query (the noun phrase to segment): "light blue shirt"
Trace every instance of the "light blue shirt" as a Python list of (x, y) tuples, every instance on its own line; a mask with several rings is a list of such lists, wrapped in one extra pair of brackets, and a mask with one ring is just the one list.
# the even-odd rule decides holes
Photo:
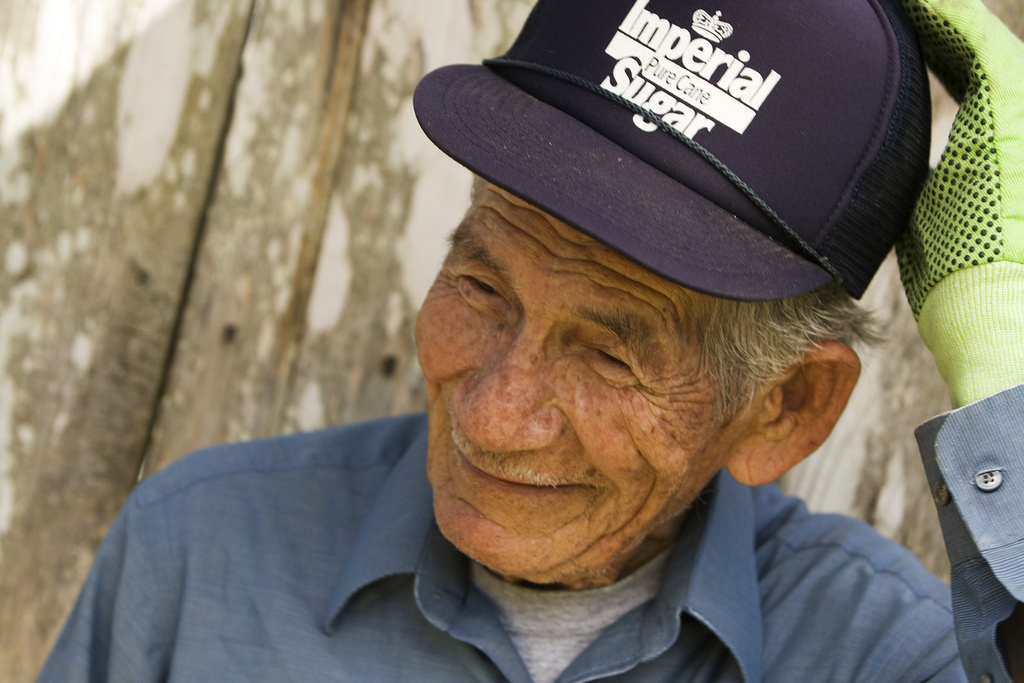
[[(491, 602), (470, 583), (467, 560), (440, 534), (433, 519), (430, 487), (425, 477), (426, 419), (418, 415), (205, 450), (138, 485), (101, 547), (82, 594), (39, 680), (44, 682), (253, 681), (529, 681), (528, 675)], [(910, 553), (857, 521), (834, 515), (815, 515), (771, 486), (749, 489), (722, 471), (694, 507), (667, 566), (659, 595), (614, 623), (564, 671), (559, 681), (942, 681), (965, 681), (957, 650), (948, 588), (927, 573)], [(994, 628), (1021, 596), (1024, 484), (1019, 453), (1005, 454), (1024, 423), (1024, 392), (1019, 389), (928, 422), (918, 433), (927, 467), (934, 481), (944, 472), (956, 503), (939, 508), (947, 538), (952, 538), (953, 583), (962, 653), (972, 672), (989, 672), (995, 681), (1009, 681), (994, 644)], [(971, 474), (986, 457), (1003, 470), (1004, 484), (993, 493), (978, 493)]]

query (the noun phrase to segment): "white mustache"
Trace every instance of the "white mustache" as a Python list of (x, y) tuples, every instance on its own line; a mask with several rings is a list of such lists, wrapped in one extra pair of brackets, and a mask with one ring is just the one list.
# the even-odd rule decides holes
[(514, 453), (501, 453), (484, 449), (471, 442), (457, 427), (454, 420), (451, 420), (451, 435), (453, 443), (463, 456), (471, 458), (473, 464), (493, 476), (515, 483), (537, 486), (555, 487), (579, 484), (580, 482), (564, 477), (535, 472)]

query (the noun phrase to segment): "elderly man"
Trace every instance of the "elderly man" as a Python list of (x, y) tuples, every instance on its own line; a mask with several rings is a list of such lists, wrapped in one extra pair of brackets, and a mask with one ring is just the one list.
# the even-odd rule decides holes
[(188, 459), (140, 485), (113, 527), (41, 680), (561, 681), (962, 680), (1007, 681), (1020, 641), (1014, 611), (1024, 592), (1020, 427), (1024, 406), (1020, 352), (1023, 149), (1018, 79), (1024, 48), (978, 4), (909, 8), (927, 52), (964, 104), (950, 152), (923, 192), (901, 251), (908, 293), (960, 410), (927, 423), (918, 433), (953, 565), (953, 596), (906, 552), (853, 520), (811, 514), (767, 484), (815, 450), (832, 430), (860, 373), (852, 344), (872, 338), (870, 319), (854, 303), (909, 218), (926, 173), (927, 91), (912, 26), (890, 1), (721, 3), (715, 12), (678, 0), (541, 0), (509, 54), (482, 67), (448, 67), (425, 78), (416, 96), (421, 125), (439, 146), (482, 178), (418, 319), (417, 342), (429, 398), (428, 414), (215, 449)]

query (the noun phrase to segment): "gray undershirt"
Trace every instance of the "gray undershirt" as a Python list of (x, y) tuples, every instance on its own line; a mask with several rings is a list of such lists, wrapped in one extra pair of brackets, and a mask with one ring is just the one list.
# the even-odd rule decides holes
[(670, 553), (666, 550), (623, 579), (607, 586), (585, 590), (555, 590), (530, 587), (507, 582), (477, 563), (472, 562), (471, 575), (473, 584), (489, 596), (499, 609), (501, 622), (512, 640), (535, 683), (551, 683), (606, 628), (632, 609), (652, 599), (660, 588), (663, 569)]

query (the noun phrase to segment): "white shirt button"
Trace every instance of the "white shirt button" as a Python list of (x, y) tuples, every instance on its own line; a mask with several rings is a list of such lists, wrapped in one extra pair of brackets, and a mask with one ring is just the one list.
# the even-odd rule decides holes
[(1003, 480), (1003, 476), (1001, 470), (989, 470), (979, 473), (975, 478), (975, 484), (981, 491), (988, 492), (994, 491), (1000, 487)]

